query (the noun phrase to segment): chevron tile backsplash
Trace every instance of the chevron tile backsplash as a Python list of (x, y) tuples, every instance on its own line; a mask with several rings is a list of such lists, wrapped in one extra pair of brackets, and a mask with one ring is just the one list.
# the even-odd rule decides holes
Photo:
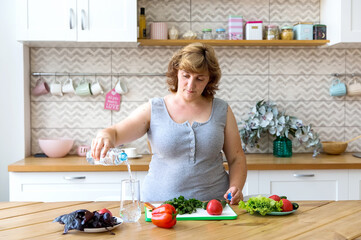
[[(215, 47), (223, 74), (219, 90), (216, 95), (229, 103), (238, 121), (246, 118), (250, 109), (257, 101), (262, 99), (274, 101), (288, 113), (299, 117), (307, 124), (312, 124), (323, 140), (345, 141), (361, 134), (361, 97), (330, 97), (329, 88), (333, 79), (330, 73), (361, 73), (361, 49), (335, 49), (307, 47)], [(76, 141), (71, 153), (76, 155), (76, 147), (80, 145), (88, 145), (99, 130), (125, 119), (133, 110), (153, 97), (161, 97), (168, 93), (164, 74), (167, 70), (169, 59), (181, 47), (91, 48), (38, 48), (31, 48), (31, 72), (66, 72), (79, 73), (83, 72), (106, 73), (153, 73), (155, 76), (112, 76), (71, 77), (76, 87), (84, 79), (91, 83), (98, 81), (106, 92), (110, 91), (118, 80), (125, 81), (130, 91), (122, 97), (120, 111), (103, 110), (105, 95), (82, 97), (72, 94), (61, 96), (44, 95), (31, 97), (32, 153), (40, 152), (37, 139), (47, 137), (69, 137)], [(167, 21), (169, 27), (176, 26), (182, 34), (188, 30), (199, 32), (204, 28), (227, 28), (228, 15), (242, 15), (246, 21), (253, 20), (262, 20), (265, 24), (274, 23), (279, 25), (301, 21), (320, 22), (320, 0), (236, 0), (178, 0), (172, 1), (162, 0), (156, 1), (138, 0), (138, 8), (145, 7), (148, 27), (153, 22)], [(261, 139), (259, 148), (247, 149), (253, 153), (263, 153), (272, 152), (272, 136)], [(141, 154), (149, 153), (145, 136), (124, 146), (136, 146)], [(47, 76), (41, 78), (50, 84), (56, 81), (64, 83), (68, 80), (67, 76), (59, 77)], [(361, 141), (354, 141), (349, 144), (347, 152), (361, 152)], [(360, 78), (347, 77), (340, 80), (348, 84), (355, 80), (361, 81)], [(294, 146), (294, 152), (310, 152), (313, 150)], [(31, 89), (40, 78), (31, 75)]]

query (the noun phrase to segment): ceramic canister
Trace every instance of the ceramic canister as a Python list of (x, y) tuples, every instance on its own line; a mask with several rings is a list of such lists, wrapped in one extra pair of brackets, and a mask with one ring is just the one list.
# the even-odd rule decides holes
[(164, 39), (168, 39), (168, 30), (167, 23), (159, 22), (155, 22), (151, 23), (151, 32), (150, 30), (151, 39), (160, 39), (158, 40)]

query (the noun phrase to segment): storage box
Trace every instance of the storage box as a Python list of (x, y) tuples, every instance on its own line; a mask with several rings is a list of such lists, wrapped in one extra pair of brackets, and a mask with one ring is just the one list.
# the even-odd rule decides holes
[(230, 15), (229, 17), (228, 30), (229, 40), (243, 40), (243, 18), (242, 16)]
[(293, 29), (294, 33), (294, 39), (297, 40), (313, 40), (313, 23), (307, 22), (300, 22), (295, 24), (294, 25)]
[(248, 21), (246, 24), (246, 40), (262, 40), (263, 38), (263, 32), (262, 21)]

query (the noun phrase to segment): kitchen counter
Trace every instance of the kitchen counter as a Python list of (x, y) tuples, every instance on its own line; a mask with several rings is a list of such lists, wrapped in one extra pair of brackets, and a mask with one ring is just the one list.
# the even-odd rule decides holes
[[(315, 158), (312, 158), (312, 153), (298, 153), (289, 158), (279, 158), (275, 157), (271, 154), (246, 154), (248, 170), (291, 170), (314, 169), (361, 169), (361, 158), (353, 157), (351, 153), (347, 153), (339, 155), (333, 155), (321, 154)], [(28, 157), (9, 165), (7, 170), (10, 172), (77, 172), (116, 171), (127, 171), (127, 165), (112, 166), (92, 165), (87, 163), (85, 157), (72, 156), (68, 156), (64, 158), (42, 158)], [(143, 157), (137, 159), (129, 160), (132, 171), (148, 171), (151, 158), (151, 155), (143, 155)], [(224, 163), (225, 168), (228, 170), (228, 164)]]
[(236, 206), (232, 206), (238, 216), (236, 220), (204, 221), (180, 221), (171, 229), (158, 228), (150, 222), (144, 222), (144, 210), (138, 223), (125, 223), (113, 230), (115, 236), (107, 232), (99, 233), (88, 233), (72, 230), (66, 235), (62, 235), (63, 225), (51, 221), (59, 216), (80, 209), (86, 209), (93, 211), (103, 208), (108, 208), (115, 216), (119, 216), (119, 202), (55, 202), (51, 203), (33, 202), (0, 202), (0, 239), (106, 239), (110, 238), (123, 239), (218, 239), (343, 239), (354, 239), (361, 236), (361, 201), (297, 201), (300, 207), (297, 211), (289, 215), (281, 216), (271, 216), (251, 215)]

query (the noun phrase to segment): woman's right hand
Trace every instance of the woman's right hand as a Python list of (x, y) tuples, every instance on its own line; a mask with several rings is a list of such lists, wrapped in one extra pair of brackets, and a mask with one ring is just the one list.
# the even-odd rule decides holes
[(94, 139), (92, 141), (91, 150), (91, 154), (94, 159), (99, 161), (101, 157), (102, 158), (105, 157), (105, 156), (109, 149), (114, 147), (109, 138), (103, 136), (99, 136), (99, 135)]

